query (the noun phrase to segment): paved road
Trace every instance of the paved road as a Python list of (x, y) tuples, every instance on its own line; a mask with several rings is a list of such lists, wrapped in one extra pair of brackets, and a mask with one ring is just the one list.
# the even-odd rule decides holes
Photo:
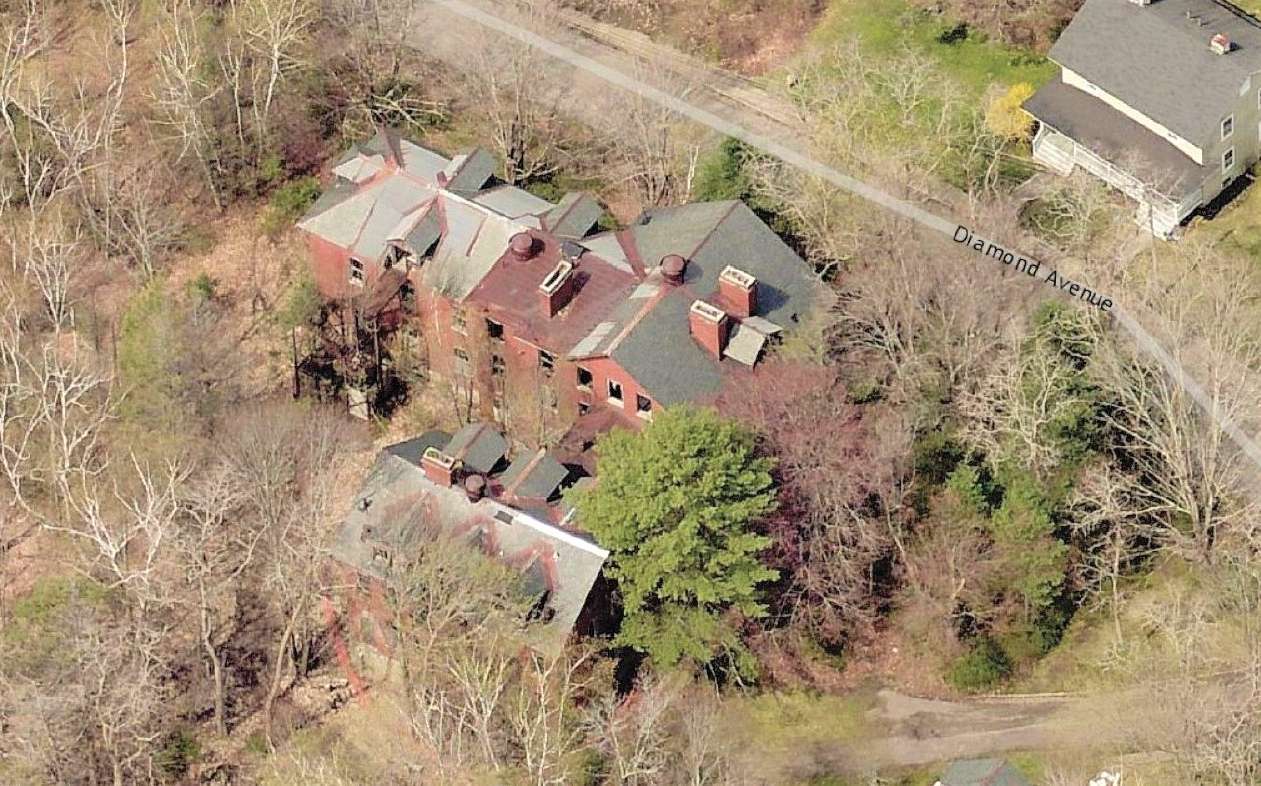
[[(795, 141), (798, 131), (764, 112), (750, 111), (748, 106), (731, 106), (731, 101), (722, 101), (722, 90), (711, 91), (708, 102), (691, 95), (684, 99), (646, 81), (644, 75), (620, 65), (616, 51), (597, 52), (598, 58), (578, 51), (574, 46), (540, 35), (505, 17), (494, 8), (468, 0), (431, 0), (432, 4), (449, 13), (535, 49), (622, 90), (648, 100), (726, 136), (733, 137), (762, 150), (799, 169), (948, 237), (953, 235), (959, 223), (932, 212), (816, 160), (800, 151), (807, 146)], [(1164, 348), (1123, 304), (1121, 294), (1113, 291), (1107, 294), (1116, 304), (1111, 312), (1117, 324), (1130, 335), (1135, 344), (1157, 362), (1259, 470), (1252, 477), (1254, 490), (1261, 490), (1261, 450), (1248, 431), (1221, 410), (1199, 382), (1188, 373), (1180, 361)], [(726, 105), (720, 109), (713, 107), (713, 96)], [(739, 122), (727, 118), (734, 113)], [(994, 264), (992, 259), (981, 264)], [(997, 239), (979, 232), (988, 239)]]

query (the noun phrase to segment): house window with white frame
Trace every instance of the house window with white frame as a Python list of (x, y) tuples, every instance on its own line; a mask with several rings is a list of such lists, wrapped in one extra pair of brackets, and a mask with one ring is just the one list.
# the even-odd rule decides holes
[(361, 260), (351, 257), (349, 260), (349, 281), (352, 285), (363, 286), (366, 278), (364, 264)]
[(623, 390), (621, 384), (610, 379), (607, 386), (608, 394), (608, 401), (618, 406), (622, 406), (624, 401), (623, 396)]
[(1228, 173), (1233, 168), (1234, 162), (1234, 150), (1233, 147), (1227, 149), (1222, 156), (1222, 169), (1223, 173)]
[(1224, 140), (1231, 136), (1233, 132), (1233, 115), (1230, 115), (1221, 121), (1221, 138)]
[(651, 418), (653, 409), (651, 400), (642, 394), (636, 394), (636, 414), (642, 418)]

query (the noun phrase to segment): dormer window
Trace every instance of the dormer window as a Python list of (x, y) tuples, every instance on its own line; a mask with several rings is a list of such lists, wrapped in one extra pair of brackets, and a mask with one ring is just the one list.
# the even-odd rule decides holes
[(1221, 138), (1224, 140), (1231, 136), (1233, 132), (1233, 115), (1229, 115), (1221, 122)]
[(651, 400), (642, 394), (636, 394), (636, 414), (642, 418), (651, 418), (653, 409)]

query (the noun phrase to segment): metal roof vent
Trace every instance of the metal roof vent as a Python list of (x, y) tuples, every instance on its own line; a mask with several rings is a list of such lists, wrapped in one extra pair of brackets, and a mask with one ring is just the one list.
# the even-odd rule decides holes
[(510, 241), (510, 254), (518, 261), (528, 261), (534, 257), (535, 253), (535, 242), (533, 237), (527, 232), (522, 232), (513, 236)]
[(486, 486), (486, 479), (479, 474), (472, 474), (465, 478), (464, 485), (466, 494), (469, 500), (475, 502), (481, 499), (485, 492)]
[(682, 256), (675, 254), (671, 254), (662, 258), (660, 265), (661, 272), (664, 278), (671, 283), (676, 284), (682, 284), (687, 265), (687, 260)]
[(1228, 36), (1222, 33), (1218, 33), (1211, 38), (1210, 45), (1211, 50), (1216, 54), (1223, 55), (1231, 51), (1233, 45)]

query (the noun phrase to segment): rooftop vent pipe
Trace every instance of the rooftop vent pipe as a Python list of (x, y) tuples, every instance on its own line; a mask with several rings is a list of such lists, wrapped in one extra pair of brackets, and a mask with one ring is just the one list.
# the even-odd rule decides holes
[(510, 252), (514, 259), (518, 261), (528, 261), (534, 257), (535, 253), (535, 242), (533, 237), (527, 232), (522, 232), (513, 236), (510, 241)]
[(676, 254), (671, 254), (662, 258), (660, 265), (661, 272), (664, 278), (669, 282), (673, 284), (682, 284), (687, 265), (686, 258)]

